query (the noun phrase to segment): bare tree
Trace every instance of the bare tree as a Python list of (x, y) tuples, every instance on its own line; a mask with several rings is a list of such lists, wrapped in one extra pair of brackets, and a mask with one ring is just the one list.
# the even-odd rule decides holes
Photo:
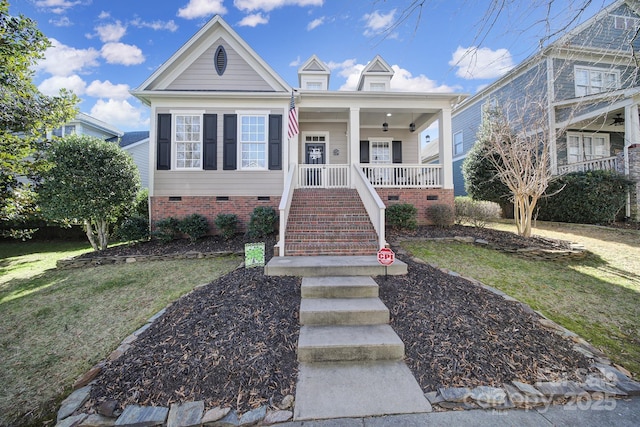
[[(520, 108), (514, 104), (499, 106), (485, 106), (483, 120), (478, 135), (479, 143), (486, 147), (486, 156), (497, 172), (497, 176), (509, 189), (512, 195), (514, 206), (514, 217), (519, 236), (531, 237), (533, 215), (538, 201), (544, 194), (553, 178), (549, 162), (549, 147), (546, 141), (544, 106), (524, 102)], [(540, 111), (539, 120), (531, 120), (532, 104)]]

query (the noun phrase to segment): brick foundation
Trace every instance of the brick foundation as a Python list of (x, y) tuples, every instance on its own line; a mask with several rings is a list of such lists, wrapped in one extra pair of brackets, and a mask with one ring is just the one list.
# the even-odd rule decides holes
[(426, 214), (426, 207), (436, 204), (447, 204), (454, 210), (454, 189), (410, 189), (378, 188), (376, 190), (386, 207), (396, 204), (408, 203), (416, 207), (417, 211), (417, 221), (419, 225), (429, 225), (430, 221)]
[(218, 215), (232, 213), (237, 215), (239, 220), (238, 231), (242, 232), (246, 232), (250, 220), (251, 214), (256, 207), (273, 207), (277, 213), (280, 200), (280, 196), (272, 196), (267, 200), (258, 200), (258, 197), (252, 196), (229, 196), (227, 200), (220, 200), (214, 196), (183, 196), (179, 197), (150, 197), (150, 212), (152, 224), (161, 219), (169, 217), (174, 217), (180, 219), (188, 215), (195, 213), (200, 214), (206, 217), (210, 226), (210, 234), (218, 234), (215, 225), (215, 220)]

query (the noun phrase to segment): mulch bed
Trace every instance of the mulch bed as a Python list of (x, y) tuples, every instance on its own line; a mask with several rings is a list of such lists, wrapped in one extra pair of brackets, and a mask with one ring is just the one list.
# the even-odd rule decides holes
[[(269, 403), (279, 403), (286, 394), (294, 394), (297, 375), (296, 351), (299, 326), (300, 278), (264, 276), (262, 270), (241, 268), (205, 286), (199, 288), (169, 306), (165, 314), (139, 337), (122, 357), (105, 365), (93, 388), (89, 405), (96, 408), (104, 401), (115, 400), (120, 408), (129, 404), (164, 406), (177, 402), (204, 400), (207, 408), (218, 406), (234, 408), (241, 413)], [(541, 327), (537, 315), (518, 303), (510, 302), (463, 279), (400, 256), (409, 266), (409, 275), (378, 278), (380, 296), (391, 311), (391, 324), (405, 344), (407, 363), (423, 389), (428, 391), (443, 387), (470, 387), (478, 385), (498, 385), (514, 380), (530, 383), (541, 380), (579, 379), (575, 376), (588, 370), (589, 362), (585, 357), (571, 349), (571, 342)], [(445, 237), (457, 234), (485, 239), (498, 246), (508, 247), (555, 246), (558, 242), (522, 238), (513, 234), (494, 230), (455, 226), (449, 229), (421, 228), (411, 236)], [(245, 241), (244, 237), (224, 242), (224, 249), (215, 248), (216, 237), (192, 244), (185, 241), (172, 243), (168, 249), (151, 242), (129, 247), (111, 248), (121, 255), (146, 250), (241, 250)], [(273, 245), (273, 239), (266, 244), (269, 250)]]

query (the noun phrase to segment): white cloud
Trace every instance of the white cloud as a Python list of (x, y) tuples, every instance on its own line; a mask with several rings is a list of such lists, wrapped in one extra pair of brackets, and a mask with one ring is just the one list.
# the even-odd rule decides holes
[(57, 0), (37, 0), (35, 3), (36, 7), (50, 9), (51, 13), (59, 14), (63, 13), (68, 9), (81, 3), (81, 1)]
[(391, 80), (390, 85), (391, 90), (398, 91), (423, 92), (444, 92), (446, 93), (455, 91), (456, 88), (445, 85), (439, 85), (434, 81), (422, 74), (414, 77), (408, 70), (400, 68), (398, 65), (393, 65), (394, 74)]
[(307, 31), (310, 31), (314, 29), (323, 24), (324, 24), (325, 20), (325, 17), (319, 17), (321, 18), (317, 18), (310, 22), (307, 26)]
[(491, 79), (501, 77), (514, 67), (513, 59), (510, 53), (507, 49), (502, 49), (492, 50), (486, 47), (480, 48), (473, 46), (466, 48), (459, 46), (452, 55), (449, 65), (457, 68), (456, 73), (457, 76), (465, 79)]
[(126, 84), (112, 84), (109, 80), (103, 81), (93, 80), (86, 89), (86, 95), (98, 98), (111, 98), (117, 100), (123, 100), (131, 97), (129, 91), (130, 87)]
[[(414, 77), (409, 71), (401, 68), (397, 65), (393, 65), (394, 74), (391, 80), (390, 86), (392, 91), (430, 92), (454, 92), (457, 88), (448, 86), (443, 84), (439, 85), (434, 81), (422, 74)], [(345, 91), (352, 91), (356, 90), (363, 69), (365, 68), (366, 64), (360, 64), (356, 63), (355, 59), (349, 59), (339, 63), (331, 62), (327, 65), (332, 70), (337, 70), (339, 75), (345, 79), (345, 83), (338, 89)]]
[(54, 39), (50, 39), (51, 45), (45, 52), (45, 58), (39, 62), (37, 68), (55, 76), (69, 76), (74, 73), (84, 71), (86, 68), (98, 66), (97, 58), (99, 57), (99, 52), (93, 48), (85, 49), (77, 49), (63, 44)]
[(138, 109), (125, 100), (118, 100), (110, 99), (106, 101), (101, 99), (96, 102), (90, 111), (90, 115), (98, 119), (122, 129), (131, 129), (148, 127), (149, 121), (143, 117), (143, 110)]
[(79, 96), (85, 94), (86, 85), (85, 81), (78, 75), (74, 74), (69, 76), (53, 76), (42, 81), (38, 87), (39, 91), (48, 96), (58, 96), (60, 89), (64, 88), (74, 93)]
[(130, 45), (122, 43), (106, 43), (101, 50), (101, 55), (109, 64), (134, 65), (141, 64), (146, 60), (142, 52), (136, 45)]
[(189, 3), (184, 7), (179, 9), (177, 16), (187, 19), (194, 19), (218, 14), (223, 15), (227, 13), (227, 9), (223, 6), (223, 0), (189, 0)]
[(116, 42), (120, 41), (122, 37), (126, 34), (126, 26), (121, 23), (120, 21), (116, 21), (115, 23), (99, 25), (95, 29), (100, 39), (103, 43)]
[(301, 60), (300, 56), (297, 56), (297, 58), (289, 63), (289, 66), (292, 67), (299, 67), (301, 64)]
[(174, 32), (178, 30), (178, 26), (174, 20), (164, 21), (158, 20), (150, 22), (144, 21), (138, 18), (136, 18), (129, 23), (138, 28), (149, 28), (157, 31), (160, 30), (167, 30), (171, 32)]
[(370, 14), (365, 14), (363, 18), (366, 21), (365, 26), (366, 28), (364, 32), (364, 36), (375, 36), (385, 32), (390, 29), (393, 24), (395, 20), (396, 9), (392, 9), (388, 14), (382, 14), (377, 10)]
[(68, 17), (64, 16), (57, 20), (53, 19), (49, 19), (49, 23), (57, 27), (69, 27), (73, 25), (71, 21)]
[(311, 6), (322, 6), (325, 0), (234, 0), (234, 6), (241, 11), (250, 12), (260, 10), (265, 12), (269, 12), (275, 9), (287, 6), (298, 6), (302, 7)]
[(100, 19), (106, 19), (110, 17), (111, 16), (110, 12), (105, 11), (101, 11), (101, 12), (98, 17)]
[(238, 22), (238, 25), (241, 26), (256, 27), (257, 25), (266, 24), (269, 22), (269, 16), (264, 16), (260, 13), (255, 13), (257, 14), (252, 14), (245, 16), (242, 20)]

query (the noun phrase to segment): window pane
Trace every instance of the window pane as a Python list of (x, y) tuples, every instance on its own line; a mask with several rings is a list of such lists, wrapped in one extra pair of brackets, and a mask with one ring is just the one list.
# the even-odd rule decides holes
[(201, 117), (198, 115), (177, 115), (175, 118), (176, 127), (175, 131), (176, 151), (176, 168), (201, 168), (201, 153), (202, 149), (201, 138)]

